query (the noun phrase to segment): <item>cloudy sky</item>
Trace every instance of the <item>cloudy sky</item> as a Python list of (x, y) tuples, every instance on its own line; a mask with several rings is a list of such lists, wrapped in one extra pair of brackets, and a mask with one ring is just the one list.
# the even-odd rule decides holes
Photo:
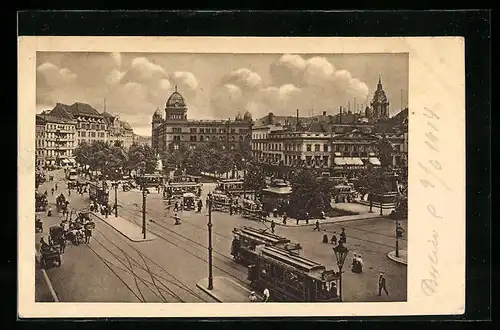
[(119, 113), (121, 118), (129, 122), (137, 134), (151, 136), (151, 116), (157, 108), (163, 110), (166, 101), (176, 86), (187, 102), (189, 119), (232, 118), (239, 112), (250, 111), (255, 119), (272, 112), (278, 115), (294, 115), (297, 108), (303, 115), (318, 114), (325, 110), (330, 114), (338, 113), (340, 104), (347, 107), (349, 101), (352, 109), (370, 101), (380, 76), (390, 102), (391, 115), (397, 113), (402, 105), (407, 106), (408, 76), (408, 58), (406, 54), (326, 54), (322, 55), (270, 54), (171, 54), (131, 53), (83, 53), (37, 52), (37, 112), (52, 109), (57, 102), (68, 104), (76, 102), (88, 103), (101, 112), (106, 98), (106, 110), (111, 113)]

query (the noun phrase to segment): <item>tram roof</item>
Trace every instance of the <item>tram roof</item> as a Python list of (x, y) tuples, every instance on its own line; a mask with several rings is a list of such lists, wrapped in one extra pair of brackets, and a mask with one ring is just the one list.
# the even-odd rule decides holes
[(221, 183), (243, 183), (243, 180), (241, 179), (222, 179), (218, 181)]
[(262, 256), (269, 258), (284, 264), (292, 267), (306, 273), (311, 276), (317, 277), (321, 279), (321, 274), (327, 269), (324, 265), (297, 255), (291, 253), (285, 250), (278, 248), (270, 246), (266, 246), (261, 249)]
[(244, 227), (236, 229), (236, 227), (234, 231), (241, 235), (253, 240), (271, 244), (283, 244), (288, 243), (291, 241), (284, 237), (273, 234), (260, 229), (244, 226)]

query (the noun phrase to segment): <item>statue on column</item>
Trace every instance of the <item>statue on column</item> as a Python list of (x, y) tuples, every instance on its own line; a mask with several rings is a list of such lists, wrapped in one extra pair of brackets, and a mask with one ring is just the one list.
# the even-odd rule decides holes
[(164, 172), (163, 171), (163, 166), (162, 161), (159, 154), (158, 153), (156, 157), (157, 159), (157, 164), (156, 162), (155, 172), (160, 173)]

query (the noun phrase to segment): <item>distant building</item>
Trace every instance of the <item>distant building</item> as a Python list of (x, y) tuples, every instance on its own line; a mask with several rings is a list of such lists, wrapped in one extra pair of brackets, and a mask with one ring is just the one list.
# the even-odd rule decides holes
[(151, 137), (149, 137), (141, 136), (136, 134), (134, 139), (135, 143), (142, 145), (152, 146), (151, 145)]
[(239, 114), (233, 119), (221, 120), (190, 120), (187, 115), (188, 109), (186, 102), (182, 95), (178, 92), (176, 87), (174, 92), (169, 98), (166, 103), (165, 112), (165, 119), (158, 108), (152, 116), (152, 130), (151, 143), (155, 153), (164, 154), (179, 149), (181, 145), (190, 149), (194, 149), (200, 144), (210, 142), (218, 142), (225, 150), (237, 150), (250, 143), (250, 133), (252, 122), (251, 114), (249, 112), (245, 113), (243, 117)]
[(36, 115), (36, 164), (40, 166), (49, 165), (62, 165), (75, 162), (73, 157), (73, 150), (76, 144), (76, 121), (72, 119), (58, 117), (56, 116), (44, 114)]
[(136, 140), (134, 132), (131, 126), (126, 122), (120, 120), (119, 114), (113, 115), (105, 111), (101, 113), (105, 119), (107, 123), (108, 130), (107, 135), (107, 141), (111, 144), (119, 142), (125, 148), (123, 149), (128, 149)]
[(95, 109), (89, 105), (84, 103), (77, 102), (69, 106), (64, 104), (58, 103), (50, 113), (51, 116), (55, 116), (60, 118), (64, 118), (77, 121), (77, 144), (84, 142), (91, 143), (95, 141), (99, 141), (106, 142), (108, 138), (108, 131), (106, 118)]

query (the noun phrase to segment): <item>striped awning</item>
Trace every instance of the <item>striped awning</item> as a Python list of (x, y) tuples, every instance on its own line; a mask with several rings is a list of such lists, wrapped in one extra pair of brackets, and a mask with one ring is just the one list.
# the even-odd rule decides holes
[(362, 160), (360, 158), (356, 157), (335, 157), (334, 160), (334, 164), (340, 166), (363, 166), (364, 164)]

